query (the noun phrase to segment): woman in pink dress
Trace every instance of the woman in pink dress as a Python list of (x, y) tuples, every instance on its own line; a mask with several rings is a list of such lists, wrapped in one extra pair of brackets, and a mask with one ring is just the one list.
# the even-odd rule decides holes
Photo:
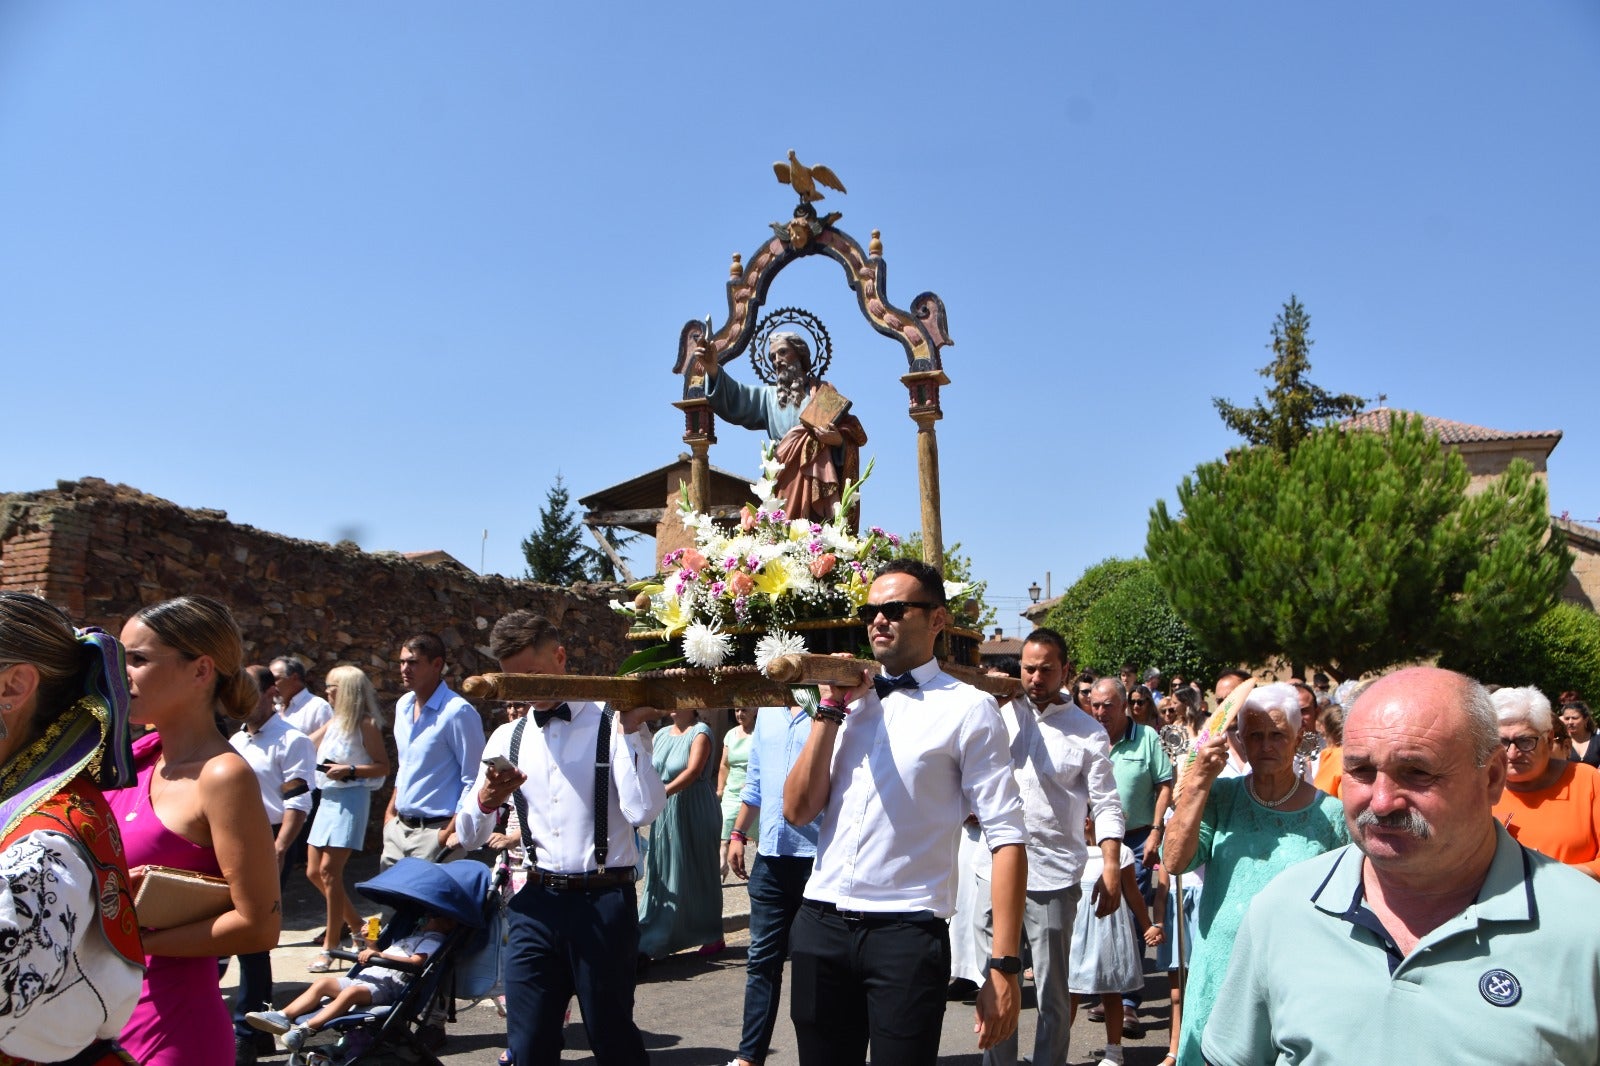
[(258, 702), (256, 686), (244, 669), (239, 629), (224, 605), (205, 597), (182, 597), (145, 608), (123, 627), (134, 721), (156, 729), (134, 745), (137, 784), (107, 796), (122, 833), (131, 876), (137, 881), (146, 865), (167, 865), (224, 877), (231, 886), (233, 908), (214, 918), (143, 934), (148, 969), (138, 1004), (120, 1039), (124, 1047), (144, 1066), (181, 1066), (233, 1062), (233, 1027), (219, 990), (217, 958), (266, 950), (277, 944), (280, 920), (277, 870), (272, 837), (254, 773), (215, 728), (216, 710), (242, 720)]

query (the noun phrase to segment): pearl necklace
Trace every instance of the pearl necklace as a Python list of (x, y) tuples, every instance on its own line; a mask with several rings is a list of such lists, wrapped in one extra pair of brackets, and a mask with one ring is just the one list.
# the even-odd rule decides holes
[(1287, 802), (1298, 791), (1299, 781), (1292, 782), (1290, 790), (1275, 800), (1264, 800), (1256, 791), (1253, 774), (1247, 779), (1246, 786), (1251, 798), (1261, 805), (1271, 809), (1277, 809)]

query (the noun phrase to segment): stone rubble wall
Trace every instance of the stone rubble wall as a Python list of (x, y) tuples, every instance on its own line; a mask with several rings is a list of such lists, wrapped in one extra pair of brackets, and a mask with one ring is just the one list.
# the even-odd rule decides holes
[[(344, 662), (362, 667), (376, 685), (388, 717), (401, 693), (397, 659), (403, 640), (422, 631), (438, 633), (447, 647), (447, 683), (458, 690), (462, 678), (498, 669), (488, 650), (489, 628), (501, 615), (523, 607), (551, 617), (563, 635), (571, 673), (611, 674), (631, 650), (624, 639), (628, 621), (609, 609), (607, 600), (627, 594), (615, 585), (552, 586), (477, 574), (453, 561), (426, 565), (392, 553), (369, 553), (348, 542), (337, 545), (294, 539), (229, 521), (222, 511), (188, 509), (129, 487), (89, 478), (60, 482), (55, 490), (0, 495), (0, 590), (38, 593), (64, 609), (79, 624), (95, 624), (114, 634), (140, 607), (183, 594), (208, 594), (229, 605), (242, 630), (247, 662), (266, 663), (278, 654), (295, 653), (306, 662), (314, 690), (320, 694), (327, 670)], [(484, 707), (486, 732), (504, 717)]]

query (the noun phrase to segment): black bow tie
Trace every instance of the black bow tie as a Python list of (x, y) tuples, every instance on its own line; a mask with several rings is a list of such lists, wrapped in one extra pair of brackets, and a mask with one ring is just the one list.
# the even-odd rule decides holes
[(873, 679), (873, 685), (880, 700), (891, 692), (900, 689), (906, 689), (915, 690), (919, 688), (919, 684), (910, 672), (896, 676), (889, 676), (879, 675)]
[(535, 724), (542, 729), (546, 727), (552, 719), (559, 719), (571, 722), (571, 711), (568, 705), (564, 702), (548, 710), (541, 710), (535, 709), (533, 712)]

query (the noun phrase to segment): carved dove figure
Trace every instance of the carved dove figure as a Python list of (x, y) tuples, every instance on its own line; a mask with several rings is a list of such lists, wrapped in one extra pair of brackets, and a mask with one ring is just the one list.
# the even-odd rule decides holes
[(803, 202), (810, 203), (824, 198), (824, 194), (817, 189), (818, 184), (842, 193), (847, 191), (835, 174), (828, 167), (820, 165), (808, 167), (800, 163), (794, 150), (789, 150), (787, 163), (775, 162), (774, 168), (778, 181), (793, 187)]

